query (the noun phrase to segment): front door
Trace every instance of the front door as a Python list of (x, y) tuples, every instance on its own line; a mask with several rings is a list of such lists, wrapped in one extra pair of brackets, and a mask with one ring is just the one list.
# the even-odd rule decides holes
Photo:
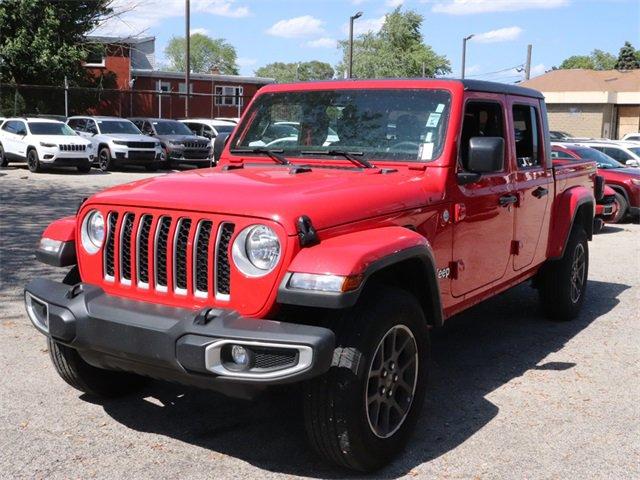
[(452, 293), (456, 298), (503, 278), (509, 264), (511, 243), (513, 239), (514, 218), (515, 212), (513, 201), (515, 194), (510, 173), (511, 167), (508, 161), (510, 148), (505, 129), (506, 108), (504, 95), (482, 94), (482, 98), (470, 93), (470, 98), (466, 104), (459, 150), (458, 171), (465, 171), (468, 159), (469, 142), (472, 137), (501, 137), (505, 139), (505, 156), (504, 167), (502, 171), (484, 175), (476, 182), (460, 186), (454, 210), (454, 221), (453, 261), (456, 274), (452, 281)]
[(547, 160), (549, 153), (545, 151), (546, 147), (543, 137), (539, 104), (536, 99), (519, 99), (510, 101), (513, 128), (511, 133), (512, 151), (515, 155), (515, 184), (518, 196), (518, 201), (515, 217), (514, 255), (513, 266), (515, 271), (531, 265), (540, 245), (542, 231), (548, 231), (549, 219), (548, 208), (549, 200), (553, 193), (553, 179), (551, 165)]

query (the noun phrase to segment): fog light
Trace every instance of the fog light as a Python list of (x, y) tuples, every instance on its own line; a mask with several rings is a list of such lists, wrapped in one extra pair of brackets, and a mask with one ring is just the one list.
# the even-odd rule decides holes
[(241, 367), (246, 367), (249, 363), (249, 354), (248, 350), (244, 347), (240, 345), (233, 345), (231, 349), (231, 356), (234, 363)]

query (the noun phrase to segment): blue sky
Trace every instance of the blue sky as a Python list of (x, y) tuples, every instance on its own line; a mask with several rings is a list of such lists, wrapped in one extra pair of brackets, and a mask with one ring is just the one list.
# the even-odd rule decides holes
[[(236, 48), (242, 74), (252, 75), (256, 68), (275, 61), (289, 62), (319, 60), (335, 65), (342, 58), (335, 41), (347, 37), (348, 17), (360, 10), (365, 14), (356, 21), (356, 32), (379, 29), (385, 14), (398, 5), (421, 13), (424, 17), (422, 32), (426, 43), (450, 60), (454, 76), (459, 76), (462, 37), (469, 34), (477, 34), (467, 46), (467, 76), (480, 79), (513, 82), (523, 77), (516, 69), (524, 63), (527, 43), (533, 44), (532, 75), (541, 74), (570, 55), (585, 54), (596, 48), (616, 54), (626, 39), (640, 49), (640, 1), (634, 0), (330, 0), (191, 0), (191, 30), (226, 39)], [(119, 18), (99, 28), (101, 34), (142, 34), (155, 36), (157, 58), (161, 64), (164, 60), (163, 51), (171, 36), (184, 36), (184, 0), (115, 0), (116, 7), (129, 10)]]

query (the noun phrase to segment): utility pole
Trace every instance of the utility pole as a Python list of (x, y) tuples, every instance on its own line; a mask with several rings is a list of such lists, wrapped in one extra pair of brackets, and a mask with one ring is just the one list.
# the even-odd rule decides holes
[(527, 57), (525, 65), (525, 80), (530, 80), (531, 64), (532, 50), (532, 46), (530, 43), (527, 48)]
[(190, 0), (185, 0), (185, 71), (185, 87), (186, 91), (185, 104), (185, 118), (189, 118), (190, 90)]
[(364, 12), (360, 11), (354, 15), (350, 17), (349, 32), (349, 42), (348, 61), (348, 65), (347, 78), (352, 78), (353, 56), (353, 27), (354, 21), (362, 16)]
[(68, 117), (68, 85), (68, 80), (66, 75), (64, 78), (64, 90), (65, 110), (65, 117)]
[(462, 57), (461, 75), (461, 79), (465, 78), (466, 56), (466, 45), (467, 41), (474, 37), (474, 33), (463, 38)]

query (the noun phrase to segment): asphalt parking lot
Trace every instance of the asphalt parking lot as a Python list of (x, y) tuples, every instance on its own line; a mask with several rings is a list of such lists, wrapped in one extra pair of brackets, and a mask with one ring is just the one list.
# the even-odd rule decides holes
[[(534, 291), (525, 284), (461, 314), (433, 336), (433, 370), (427, 404), (407, 452), (375, 478), (417, 477), (451, 479), (640, 479), (640, 224), (610, 225), (590, 243), (591, 259), (587, 301), (578, 320), (555, 324), (542, 318)], [(278, 478), (282, 477), (343, 478), (346, 472), (333, 470), (318, 461), (306, 447), (297, 389), (273, 392), (253, 402), (234, 400), (212, 393), (154, 381), (143, 392), (118, 400), (97, 400), (71, 389), (59, 378), (49, 360), (44, 338), (31, 326), (23, 310), (22, 288), (30, 278), (40, 275), (61, 279), (64, 273), (36, 262), (32, 252), (41, 232), (51, 220), (74, 213), (80, 199), (104, 187), (154, 175), (140, 171), (82, 174), (63, 172), (34, 175), (24, 168), (0, 168), (0, 368), (0, 478)]]

